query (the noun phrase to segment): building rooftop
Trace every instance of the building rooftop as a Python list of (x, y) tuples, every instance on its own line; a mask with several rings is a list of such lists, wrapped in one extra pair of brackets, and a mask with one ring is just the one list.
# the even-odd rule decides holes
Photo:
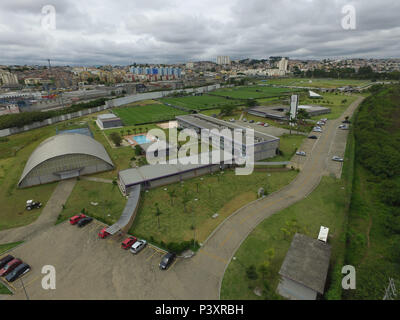
[(320, 241), (298, 233), (296, 233), (294, 237), (281, 267), (279, 274), (284, 277), (299, 283), (321, 294), (324, 293), (325, 284), (330, 260), (331, 250), (331, 246)]

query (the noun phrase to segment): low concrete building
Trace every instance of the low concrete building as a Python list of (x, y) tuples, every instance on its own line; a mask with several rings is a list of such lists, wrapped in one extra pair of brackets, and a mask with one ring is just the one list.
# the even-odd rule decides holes
[[(176, 116), (179, 128), (188, 128), (193, 129), (200, 135), (201, 130), (208, 130), (210, 134), (210, 140), (209, 142), (214, 148), (223, 150), (226, 146), (225, 142), (228, 141), (232, 149), (228, 152), (232, 152), (232, 155), (239, 154), (244, 157), (247, 155), (247, 151), (254, 147), (254, 161), (258, 161), (276, 156), (279, 147), (280, 139), (274, 136), (264, 133), (259, 132), (254, 130), (254, 141), (250, 144), (247, 143), (245, 133), (248, 128), (232, 123), (201, 114), (194, 114), (190, 115)], [(234, 140), (232, 133), (237, 129), (241, 129), (243, 133), (242, 139)], [(228, 129), (231, 134), (231, 137), (223, 135), (221, 130)], [(216, 129), (218, 133), (214, 133), (212, 129)]]
[(96, 123), (99, 127), (101, 130), (113, 128), (118, 128), (123, 126), (122, 120), (118, 117), (115, 115), (111, 113), (107, 113), (109, 114), (103, 114), (99, 115), (96, 121)]
[[(288, 118), (287, 114), (290, 110), (289, 106), (278, 105), (274, 106), (257, 106), (250, 109), (247, 113), (257, 116), (267, 118), (278, 120), (287, 120)], [(302, 109), (306, 111), (311, 117), (329, 113), (331, 112), (330, 108), (314, 105), (299, 105), (297, 111)]]
[(326, 279), (328, 271), (331, 252), (331, 248), (328, 244), (301, 234), (296, 233), (279, 272), (281, 279), (277, 289), (278, 293), (284, 297), (293, 300), (316, 300), (318, 296), (324, 293)]

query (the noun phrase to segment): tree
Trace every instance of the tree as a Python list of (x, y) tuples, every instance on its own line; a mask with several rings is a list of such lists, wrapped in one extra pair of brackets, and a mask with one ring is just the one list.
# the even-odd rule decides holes
[(187, 212), (187, 204), (191, 199), (190, 195), (188, 193), (184, 193), (184, 194), (182, 198), (182, 203), (184, 207), (184, 211)]
[(116, 132), (112, 132), (110, 135), (110, 137), (113, 142), (117, 147), (121, 145), (122, 139), (120, 135)]

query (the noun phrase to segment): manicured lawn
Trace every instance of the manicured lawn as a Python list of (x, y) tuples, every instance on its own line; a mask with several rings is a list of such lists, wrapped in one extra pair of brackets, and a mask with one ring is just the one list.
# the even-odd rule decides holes
[[(93, 217), (110, 225), (116, 222), (119, 218), (125, 206), (126, 198), (122, 196), (118, 186), (109, 183), (95, 182), (82, 179), (78, 181), (66, 203), (65, 207), (59, 217), (58, 222), (65, 220), (70, 217), (81, 212), (85, 208), (88, 215)], [(90, 204), (93, 203), (97, 203), (97, 205)]]
[[(275, 292), (279, 281), (278, 273), (293, 237), (296, 232), (305, 234), (313, 238), (317, 237), (321, 225), (328, 226), (330, 230), (329, 242), (332, 246), (331, 265), (334, 265), (336, 257), (341, 249), (337, 250), (336, 245), (343, 241), (343, 224), (345, 220), (345, 192), (342, 188), (343, 182), (330, 177), (324, 177), (315, 191), (307, 198), (265, 220), (259, 225), (254, 230), (242, 244), (235, 254), (236, 260), (232, 260), (225, 273), (222, 284), (221, 293), (221, 299), (247, 300), (252, 299), (281, 299)], [(260, 267), (267, 259), (266, 254), (268, 250), (274, 251), (273, 257), (270, 261), (265, 278), (266, 288), (264, 285), (260, 273), (257, 280), (249, 280), (246, 275), (246, 269), (253, 264), (258, 271)], [(262, 297), (255, 295), (253, 291), (256, 287), (260, 288), (264, 291)]]
[(134, 106), (126, 105), (128, 106), (118, 108), (114, 108), (113, 111), (117, 116), (121, 118), (124, 124), (128, 126), (133, 125), (139, 124), (156, 122), (169, 120), (173, 120), (178, 115), (186, 114), (187, 112), (182, 111), (177, 109), (160, 104), (151, 104), (153, 105)]
[(322, 93), (323, 99), (312, 99), (306, 98), (300, 99), (300, 105), (317, 105), (330, 108), (331, 109), (331, 113), (313, 117), (311, 119), (317, 120), (321, 118), (333, 119), (337, 119), (347, 109), (349, 105), (357, 99), (360, 95), (350, 95), (330, 93)]
[(216, 108), (228, 105), (239, 105), (243, 102), (231, 99), (227, 99), (222, 97), (210, 95), (204, 95), (202, 96), (193, 96), (173, 98), (166, 98), (160, 99), (161, 102), (179, 106), (183, 107), (189, 110), (196, 110), (209, 109)]
[(257, 99), (283, 95), (289, 94), (292, 92), (297, 91), (296, 89), (278, 88), (271, 87), (265, 86), (250, 86), (248, 87), (242, 87), (226, 88), (214, 91), (210, 94), (214, 95), (225, 96), (237, 99)]
[[(247, 176), (236, 176), (232, 170), (226, 170), (223, 174), (217, 173), (188, 180), (183, 183), (177, 183), (154, 189), (143, 193), (138, 213), (130, 232), (135, 235), (149, 240), (152, 237), (158, 241), (169, 242), (173, 241), (177, 242), (193, 239), (196, 231), (196, 240), (203, 242), (211, 232), (228, 216), (247, 203), (256, 199), (258, 189), (261, 187), (270, 192), (276, 191), (289, 183), (297, 175), (295, 171), (269, 173), (256, 171)], [(155, 203), (158, 203), (161, 212), (160, 219), (160, 228), (155, 213)], [(173, 204), (168, 192), (175, 189), (177, 197), (173, 199)], [(190, 200), (185, 211), (183, 201), (186, 193)], [(214, 213), (220, 214), (216, 219), (211, 218)]]
[(267, 160), (270, 161), (289, 161), (295, 153), (296, 151), (307, 137), (308, 136), (302, 135), (298, 135), (294, 134), (290, 135), (289, 134), (285, 134), (281, 136), (280, 137), (280, 145), (279, 149), (281, 150), (283, 154)]

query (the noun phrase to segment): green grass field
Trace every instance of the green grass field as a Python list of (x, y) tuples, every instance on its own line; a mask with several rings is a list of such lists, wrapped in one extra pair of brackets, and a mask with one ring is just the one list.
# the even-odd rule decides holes
[(228, 105), (237, 105), (244, 104), (240, 101), (231, 99), (227, 99), (222, 97), (210, 95), (205, 95), (201, 96), (194, 96), (174, 98), (165, 98), (158, 100), (162, 102), (183, 107), (189, 110), (198, 110), (218, 108)]
[[(289, 183), (296, 175), (297, 171), (275, 172), (270, 173), (254, 171), (250, 176), (236, 176), (233, 170), (226, 170), (223, 174), (217, 173), (188, 180), (183, 183), (177, 183), (151, 190), (142, 194), (140, 206), (138, 213), (130, 232), (135, 235), (147, 239), (153, 238), (164, 242), (189, 240), (193, 238), (196, 231), (196, 240), (203, 242), (213, 230), (228, 216), (247, 203), (256, 199), (258, 188), (263, 187), (270, 192), (276, 191)], [(162, 213), (160, 217), (160, 229), (155, 212), (155, 203), (159, 203), (159, 207)], [(185, 211), (182, 200), (185, 196), (185, 192), (190, 200)], [(177, 197), (173, 199), (173, 204), (168, 192), (175, 189)], [(214, 213), (220, 214), (216, 219), (211, 218)]]
[[(116, 222), (121, 215), (126, 202), (126, 198), (122, 196), (118, 186), (108, 183), (89, 181), (81, 179), (77, 183), (68, 199), (62, 212), (58, 218), (58, 222), (63, 221), (72, 216), (79, 213), (85, 208), (89, 216), (91, 216), (105, 223), (110, 225)], [(97, 204), (96, 206), (91, 204), (92, 202)]]
[(320, 79), (300, 78), (281, 78), (277, 79), (270, 79), (265, 82), (261, 81), (260, 83), (273, 85), (294, 86), (304, 87), (327, 88), (337, 88), (349, 85), (354, 86), (360, 86), (365, 85), (370, 83), (372, 81), (366, 80), (339, 79), (332, 79), (324, 78)]
[(253, 86), (249, 87), (242, 87), (226, 88), (215, 91), (209, 94), (220, 96), (225, 96), (230, 97), (236, 99), (254, 99), (267, 98), (275, 96), (285, 95), (297, 91), (296, 89), (278, 88), (271, 87), (267, 86)]
[[(252, 299), (281, 299), (275, 292), (279, 282), (279, 270), (292, 240), (293, 236), (296, 232), (302, 233), (314, 238), (317, 237), (321, 225), (330, 227), (330, 237), (329, 241), (332, 246), (331, 266), (335, 265), (336, 257), (342, 252), (335, 247), (344, 240), (343, 226), (345, 219), (345, 192), (342, 188), (343, 182), (330, 177), (324, 177), (315, 191), (305, 199), (265, 220), (259, 225), (255, 229), (243, 243), (235, 254), (236, 259), (229, 264), (224, 276), (221, 289), (221, 299), (245, 300)], [(269, 263), (264, 282), (261, 275), (255, 280), (248, 279), (246, 275), (246, 269), (253, 264), (258, 271), (265, 262)], [(260, 288), (264, 291), (261, 298), (252, 291), (256, 288)], [(267, 259), (268, 250), (273, 251), (272, 259)]]
[(117, 116), (121, 118), (124, 124), (128, 126), (147, 123), (151, 123), (170, 120), (174, 119), (178, 115), (186, 114), (187, 112), (182, 111), (177, 109), (160, 104), (151, 104), (153, 105), (135, 106), (128, 106), (113, 109), (113, 111)]

